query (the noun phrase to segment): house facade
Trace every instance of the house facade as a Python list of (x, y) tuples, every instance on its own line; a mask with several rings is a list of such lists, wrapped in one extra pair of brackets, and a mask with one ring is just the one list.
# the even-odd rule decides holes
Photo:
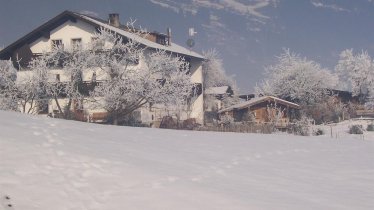
[[(69, 11), (63, 12), (0, 51), (0, 60), (20, 60), (20, 67), (17, 74), (17, 80), (21, 80), (30, 73), (27, 68), (29, 61), (34, 57), (51, 50), (53, 46), (61, 46), (64, 48), (71, 48), (77, 45), (87, 45), (92, 42), (96, 34), (103, 28), (119, 35), (128, 40), (134, 40), (141, 44), (139, 45), (145, 48), (145, 54), (149, 53), (155, 50), (164, 50), (173, 55), (183, 57), (190, 65), (191, 82), (201, 91), (203, 86), (203, 80), (202, 63), (204, 56), (171, 42), (171, 32), (169, 28), (165, 34), (154, 32), (141, 35), (133, 33), (125, 26), (120, 23), (118, 14), (110, 14), (108, 20), (103, 20), (85, 15)], [(136, 111), (139, 120), (144, 123), (151, 123), (156, 121), (160, 121), (163, 116), (173, 110), (166, 110), (163, 107), (154, 106), (150, 107), (143, 107)], [(189, 108), (184, 112), (179, 114), (180, 119), (195, 118), (199, 123), (203, 123), (204, 118), (203, 101), (203, 94), (199, 93), (191, 102)], [(89, 104), (83, 104), (82, 111), (83, 116), (82, 119), (88, 120), (105, 116), (105, 110), (97, 109), (92, 108)], [(106, 77), (100, 78), (101, 74), (93, 75), (91, 71), (83, 72), (82, 78), (84, 83), (89, 83), (94, 80), (100, 80)], [(49, 100), (47, 110), (37, 110), (36, 113), (48, 113), (53, 115), (58, 110), (53, 100)], [(49, 70), (55, 75), (55, 78), (62, 82), (69, 80), (60, 69), (53, 69)], [(60, 98), (62, 105), (66, 99)], [(138, 66), (145, 64), (140, 60)], [(77, 109), (73, 105), (71, 109)]]

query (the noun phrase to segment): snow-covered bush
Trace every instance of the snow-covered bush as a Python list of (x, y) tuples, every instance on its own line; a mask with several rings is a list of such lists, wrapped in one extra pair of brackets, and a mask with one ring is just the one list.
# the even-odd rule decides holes
[(365, 109), (370, 110), (374, 110), (374, 98), (373, 100), (372, 98), (368, 100), (365, 104)]
[(231, 115), (227, 114), (223, 115), (220, 116), (219, 124), (226, 126), (227, 126), (234, 123), (234, 119)]
[(268, 105), (266, 109), (267, 113), (267, 121), (272, 125), (275, 127), (280, 121), (284, 115), (285, 109), (283, 109), (276, 104), (278, 103), (276, 103)]
[(314, 130), (313, 131), (313, 135), (315, 136), (324, 135), (324, 133), (325, 133), (323, 129), (319, 128), (318, 128)]
[(299, 119), (301, 120), (295, 120), (290, 126), (289, 132), (290, 132), (296, 135), (307, 136), (309, 136), (311, 133), (311, 122), (313, 121), (312, 119), (305, 116), (303, 116)]
[(337, 82), (337, 77), (326, 69), (321, 67), (318, 63), (303, 58), (296, 54), (290, 52), (290, 50), (285, 50), (278, 58), (278, 63), (272, 66), (266, 67), (266, 78), (260, 85), (256, 87), (256, 93), (259, 94), (276, 96), (284, 99), (293, 101), (297, 103), (310, 105), (320, 101), (326, 94), (328, 89), (334, 87)]
[(242, 121), (243, 121), (251, 124), (255, 122), (255, 116), (253, 112), (249, 111), (248, 111), (244, 113), (243, 112)]
[(349, 127), (349, 133), (352, 134), (363, 134), (363, 129), (362, 125), (353, 125)]
[(348, 119), (351, 117), (349, 112), (349, 108), (347, 104), (345, 104), (341, 103), (338, 99), (333, 96), (326, 96), (323, 100), (316, 104), (310, 105), (303, 105), (302, 108), (303, 113), (308, 116), (314, 119), (316, 124), (319, 124), (331, 122), (339, 122), (343, 120)]
[(374, 131), (374, 124), (372, 123), (367, 125), (367, 129), (365, 130), (370, 131)]
[(16, 77), (16, 69), (15, 69), (11, 60), (7, 60), (9, 61), (4, 61), (0, 62), (0, 110), (17, 110), (17, 106)]

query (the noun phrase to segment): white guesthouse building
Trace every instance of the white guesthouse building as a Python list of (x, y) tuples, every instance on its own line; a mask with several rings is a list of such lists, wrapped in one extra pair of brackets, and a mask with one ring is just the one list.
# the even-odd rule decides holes
[[(126, 30), (126, 27), (120, 24), (119, 18), (118, 14), (110, 14), (108, 21), (69, 11), (65, 11), (50, 20), (0, 51), (0, 60), (17, 60), (21, 59), (21, 68), (17, 73), (17, 78), (21, 78), (28, 73), (27, 68), (27, 64), (33, 57), (41, 54), (41, 53), (50, 51), (53, 46), (57, 44), (62, 45), (65, 47), (70, 47), (78, 43), (84, 45), (89, 44), (97, 32), (102, 28), (108, 29), (120, 35), (125, 39), (132, 39), (138, 42), (148, 50), (160, 49), (176, 55), (184, 57), (190, 64), (191, 82), (198, 85), (198, 93), (185, 113), (179, 113), (180, 119), (195, 118), (197, 122), (203, 123), (204, 119), (203, 100), (203, 94), (201, 94), (203, 85), (203, 77), (202, 66), (203, 56), (197, 53), (171, 42), (171, 34), (169, 30), (167, 34), (153, 32), (144, 37), (139, 36)], [(156, 106), (151, 108), (147, 107), (140, 108), (137, 113), (143, 123), (150, 123), (161, 120), (167, 111)], [(84, 116), (88, 118), (91, 116), (103, 114), (104, 110), (96, 109), (89, 105), (83, 104), (83, 110)], [(44, 113), (54, 114), (58, 109), (52, 99), (48, 103), (48, 109)], [(56, 74), (56, 78), (62, 81), (69, 78), (64, 78), (63, 73), (56, 69), (51, 71)], [(92, 81), (93, 77), (92, 73), (87, 74), (83, 73), (82, 77), (84, 82), (88, 82)], [(35, 113), (41, 113), (41, 110), (36, 110)], [(61, 98), (62, 103), (65, 99)], [(138, 65), (141, 65), (141, 60)]]

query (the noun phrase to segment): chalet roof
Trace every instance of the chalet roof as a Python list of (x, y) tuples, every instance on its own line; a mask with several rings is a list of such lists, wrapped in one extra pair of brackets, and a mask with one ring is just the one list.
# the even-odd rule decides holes
[(250, 107), (263, 102), (267, 101), (271, 101), (288, 106), (289, 106), (296, 109), (300, 109), (300, 107), (298, 104), (287, 101), (273, 96), (264, 96), (260, 97), (254, 98), (248, 101), (243, 102), (226, 108), (219, 111), (218, 113), (221, 113), (234, 110), (235, 109), (242, 109)]
[(225, 94), (229, 92), (230, 88), (229, 86), (221, 86), (219, 87), (212, 87), (208, 88), (205, 90), (205, 94), (216, 95), (221, 95)]
[(201, 59), (205, 58), (201, 55), (177, 44), (173, 43), (172, 42), (170, 46), (162, 45), (141, 37), (133, 33), (128, 32), (123, 29), (119, 28), (109, 25), (106, 21), (78, 13), (69, 11), (64, 11), (39, 27), (8, 46), (4, 49), (0, 51), (0, 59), (9, 59), (11, 56), (11, 52), (20, 47), (26, 43), (31, 43), (37, 39), (43, 36), (49, 38), (49, 32), (61, 24), (68, 20), (74, 22), (78, 19), (90, 24), (96, 27), (102, 27), (110, 30), (116, 33), (129, 39), (134, 40), (147, 47), (154, 49), (158, 49), (165, 50), (169, 52), (184, 55), (193, 57)]

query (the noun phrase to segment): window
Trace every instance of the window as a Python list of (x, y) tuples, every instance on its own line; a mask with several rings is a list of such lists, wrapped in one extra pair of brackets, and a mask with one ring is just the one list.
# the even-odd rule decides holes
[(63, 49), (63, 44), (61, 39), (57, 39), (59, 40), (51, 40), (52, 48), (52, 49), (59, 48)]
[(96, 83), (96, 72), (93, 72), (91, 80), (92, 83)]
[(82, 43), (82, 39), (80, 38), (75, 38), (77, 39), (72, 39), (71, 41), (71, 45), (73, 50), (77, 50), (81, 49)]

